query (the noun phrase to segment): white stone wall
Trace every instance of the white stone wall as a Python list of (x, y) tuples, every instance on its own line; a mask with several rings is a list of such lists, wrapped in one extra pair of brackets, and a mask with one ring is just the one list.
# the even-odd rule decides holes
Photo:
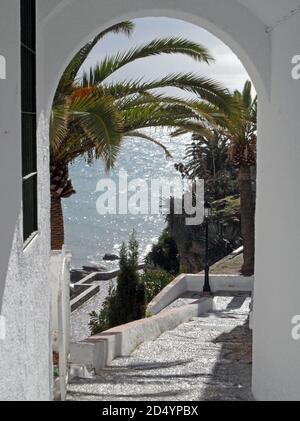
[[(152, 315), (158, 314), (160, 312), (187, 292), (202, 293), (204, 288), (205, 276), (201, 274), (181, 274), (162, 290), (148, 305), (147, 310), (147, 314)], [(223, 292), (246, 292), (253, 293), (254, 277), (245, 277), (237, 275), (210, 275), (210, 285), (212, 293)]]
[(299, 190), (300, 168), (300, 80), (292, 79), (292, 58), (300, 53), (300, 12), (277, 24), (270, 34), (272, 38), (272, 50), (271, 95), (269, 101), (261, 103), (260, 137), (258, 147), (258, 186), (256, 241), (256, 267), (253, 328), (254, 328), (254, 358), (253, 389), (256, 399), (279, 400), (300, 400), (300, 341), (292, 338), (292, 318), (296, 315), (300, 315), (300, 280), (299, 273), (300, 251), (300, 199)]
[(50, 297), (48, 277), (49, 248), (50, 244), (49, 229), (49, 191), (48, 128), (43, 113), (39, 112), (38, 145), (38, 200), (39, 232), (26, 249), (23, 249), (23, 235), (21, 201), (21, 119), (20, 108), (21, 104), (20, 91), (20, 53), (19, 0), (1, 0), (0, 9), (0, 54), (5, 55), (7, 68), (6, 80), (0, 80), (0, 213), (0, 311), (6, 333), (5, 339), (0, 339), (0, 400), (51, 400), (51, 373), (50, 330)]
[(2, 0), (0, 6), (0, 54), (3, 58), (5, 62), (5, 78), (0, 80), (0, 314), (9, 257), (10, 255), (17, 219), (20, 212), (21, 202), (21, 135), (20, 131), (21, 127), (20, 110), (21, 106), (20, 93), (20, 73), (19, 6), (19, 0)]
[(41, 120), (38, 138), (38, 157), (39, 185), (38, 189), (39, 209), (39, 234), (32, 241), (24, 251), (23, 248), (22, 216), (19, 217), (12, 248), (3, 299), (2, 314), (6, 321), (6, 340), (0, 340), (0, 400), (49, 400), (51, 396), (51, 369), (52, 363), (50, 349), (50, 295), (48, 275), (49, 267), (49, 212), (48, 147), (47, 131)]

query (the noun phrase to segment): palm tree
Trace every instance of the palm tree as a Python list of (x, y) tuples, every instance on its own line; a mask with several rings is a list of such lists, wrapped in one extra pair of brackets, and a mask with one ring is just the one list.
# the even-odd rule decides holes
[(242, 269), (242, 274), (246, 276), (250, 276), (254, 274), (255, 255), (255, 194), (253, 190), (253, 183), (251, 169), (256, 166), (257, 123), (257, 96), (252, 98), (252, 85), (250, 81), (247, 81), (242, 92), (236, 91), (233, 98), (240, 104), (240, 114), (239, 119), (229, 120), (228, 125), (228, 135), (231, 141), (230, 154), (230, 159), (234, 166), (238, 168), (238, 176), (239, 188), (241, 199), (241, 227), (244, 249), (244, 261)]
[(184, 163), (176, 164), (175, 168), (181, 173), (183, 177), (190, 179), (205, 179), (205, 200), (212, 202), (238, 193), (237, 178), (237, 170), (231, 164), (229, 157), (229, 151), (230, 143), (227, 136), (215, 129), (209, 138), (195, 134), (193, 136), (193, 141), (186, 149), (186, 153), (184, 159)]
[[(142, 128), (162, 126), (188, 130), (196, 130), (204, 135), (207, 131), (206, 121), (218, 120), (224, 112), (229, 112), (230, 95), (228, 91), (213, 81), (193, 74), (171, 74), (159, 79), (145, 82), (142, 78), (138, 80), (129, 80), (113, 83), (107, 80), (112, 74), (127, 64), (146, 57), (178, 53), (209, 64), (213, 59), (203, 46), (181, 38), (169, 38), (155, 40), (147, 44), (107, 57), (88, 72), (79, 77), (79, 72), (86, 58), (97, 43), (109, 33), (124, 33), (129, 36), (133, 29), (133, 22), (122, 22), (101, 33), (93, 40), (79, 51), (67, 68), (60, 82), (54, 99), (50, 129), (51, 157), (50, 167), (51, 185), (51, 237), (52, 249), (61, 249), (64, 242), (64, 226), (61, 200), (75, 193), (68, 172), (69, 165), (79, 156), (85, 156), (89, 163), (100, 158), (104, 160), (107, 169), (112, 167), (117, 157), (123, 139), (127, 136), (136, 137), (153, 142), (163, 147), (158, 141), (140, 131)], [(201, 100), (184, 100), (179, 97), (171, 97), (156, 93), (159, 88), (175, 87), (182, 91), (198, 95)]]
[[(248, 80), (245, 84), (242, 92), (236, 91), (232, 96), (232, 100), (227, 103), (231, 109), (229, 112), (223, 112), (216, 117), (212, 123), (207, 119), (211, 127), (211, 133), (218, 132), (221, 137), (225, 137), (229, 143), (228, 149), (230, 161), (238, 170), (238, 182), (241, 199), (241, 227), (244, 249), (244, 262), (241, 271), (243, 275), (250, 276), (254, 274), (255, 252), (255, 195), (253, 185), (252, 168), (256, 166), (257, 116), (257, 97), (252, 98), (252, 83)], [(175, 137), (182, 133), (186, 133), (192, 130), (194, 138), (203, 137), (202, 133), (195, 130), (183, 129), (172, 133)], [(200, 163), (197, 157), (189, 165), (188, 172), (192, 170), (195, 172), (195, 166), (199, 172), (199, 167)], [(214, 136), (208, 138), (209, 143), (214, 143)], [(186, 168), (178, 168), (185, 172)]]
[[(111, 101), (106, 104), (105, 100), (98, 103), (93, 99), (91, 94), (83, 96), (76, 90), (78, 82), (77, 77), (83, 63), (96, 44), (108, 34), (113, 33), (123, 33), (129, 36), (132, 32), (134, 27), (132, 22), (126, 21), (115, 25), (102, 32), (80, 50), (69, 64), (62, 77), (57, 88), (53, 103), (50, 125), (50, 173), (51, 215), (51, 246), (52, 250), (60, 250), (64, 243), (64, 223), (61, 199), (70, 197), (75, 191), (69, 178), (69, 165), (77, 156), (75, 149), (82, 149), (85, 142), (79, 133), (81, 130), (75, 115), (79, 115), (81, 106), (82, 116), (82, 120), (86, 119), (86, 125), (99, 115), (104, 124), (98, 126), (94, 125), (93, 129), (103, 130), (104, 134), (107, 132), (105, 125), (111, 124), (111, 130), (109, 142), (119, 137), (117, 133), (120, 118), (111, 104)], [(102, 106), (102, 115), (95, 111)], [(96, 135), (95, 131), (91, 132)], [(102, 144), (99, 142), (98, 147)]]

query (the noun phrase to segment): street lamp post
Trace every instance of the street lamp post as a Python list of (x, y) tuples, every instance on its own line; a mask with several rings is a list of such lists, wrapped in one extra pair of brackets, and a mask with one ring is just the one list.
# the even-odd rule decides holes
[(203, 292), (206, 293), (211, 293), (211, 290), (209, 280), (209, 268), (210, 270), (209, 264), (209, 260), (208, 256), (209, 252), (209, 222), (212, 212), (212, 208), (210, 204), (206, 201), (204, 205), (204, 211), (205, 231), (205, 279)]

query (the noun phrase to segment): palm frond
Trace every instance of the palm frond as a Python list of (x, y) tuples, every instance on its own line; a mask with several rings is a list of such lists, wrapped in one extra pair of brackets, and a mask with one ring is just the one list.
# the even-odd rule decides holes
[(206, 48), (201, 45), (183, 38), (170, 37), (168, 38), (156, 39), (144, 45), (135, 47), (124, 53), (118, 53), (112, 56), (108, 56), (93, 69), (89, 73), (84, 75), (84, 84), (95, 85), (100, 84), (113, 73), (128, 64), (140, 59), (165, 54), (182, 54), (195, 60), (210, 63), (213, 59)]
[(80, 50), (74, 57), (69, 64), (66, 69), (60, 81), (57, 91), (59, 93), (69, 91), (70, 86), (72, 86), (81, 67), (88, 56), (98, 42), (106, 36), (110, 34), (117, 34), (122, 33), (128, 36), (130, 36), (134, 28), (134, 23), (130, 21), (124, 21), (111, 26), (98, 34), (97, 36), (83, 47)]
[(197, 134), (198, 136), (202, 136), (207, 138), (211, 138), (212, 134), (212, 132), (210, 128), (198, 122), (192, 121), (187, 120), (180, 122), (178, 122), (177, 126), (179, 130), (174, 131), (171, 135), (173, 137), (177, 137), (184, 134), (191, 133)]
[(81, 153), (94, 149), (96, 158), (102, 157), (108, 167), (112, 166), (121, 143), (123, 127), (122, 116), (114, 106), (112, 98), (99, 96), (96, 91), (87, 92), (86, 90), (77, 89), (69, 99), (68, 110), (68, 121), (67, 123), (68, 131), (65, 135), (64, 140), (56, 154), (56, 160), (68, 159), (68, 161), (72, 160)]
[(191, 119), (195, 117), (195, 116), (192, 112), (188, 111), (182, 107), (175, 106), (171, 106), (163, 107), (158, 104), (146, 104), (142, 106), (124, 110), (122, 110), (122, 114), (124, 123), (124, 129), (126, 132), (148, 127), (157, 127), (161, 126), (170, 127), (178, 127), (178, 123), (186, 119)]
[(124, 81), (118, 83), (104, 84), (102, 88), (115, 98), (117, 99), (123, 98), (127, 96), (163, 88), (174, 87), (189, 93), (196, 94), (198, 98), (211, 104), (227, 114), (234, 109), (234, 100), (227, 89), (226, 89), (219, 83), (207, 78), (191, 73), (180, 73), (178, 74), (171, 74), (157, 80), (146, 82), (140, 80)]
[[(87, 155), (89, 161), (100, 158), (104, 160), (107, 169), (112, 167), (119, 151), (122, 139), (127, 136), (136, 137), (149, 141), (163, 148), (167, 156), (171, 155), (166, 147), (154, 138), (142, 132), (142, 129), (152, 127), (166, 127), (174, 130), (173, 137), (189, 132), (208, 138), (214, 128), (227, 126), (228, 121), (233, 122), (235, 114), (240, 115), (240, 109), (235, 112), (235, 104), (240, 104), (241, 100), (233, 96), (220, 84), (210, 79), (191, 73), (170, 74), (157, 80), (144, 81), (143, 78), (115, 83), (104, 82), (110, 75), (124, 66), (139, 59), (167, 54), (182, 54), (195, 60), (210, 63), (213, 59), (203, 45), (181, 38), (172, 38), (157, 39), (144, 45), (138, 46), (126, 52), (107, 57), (98, 65), (84, 75), (80, 84), (76, 82), (76, 77), (84, 61), (99, 40), (110, 33), (124, 33), (129, 36), (133, 29), (133, 22), (122, 22), (102, 32), (78, 52), (66, 70), (58, 89), (53, 108), (50, 134), (51, 138), (51, 146), (56, 159), (69, 162), (81, 155)], [(183, 97), (158, 94), (157, 89), (174, 87), (182, 91)], [(187, 93), (194, 94), (197, 99), (184, 99)]]
[(66, 114), (68, 107), (66, 103), (65, 105), (57, 105), (52, 108), (50, 124), (50, 146), (53, 153), (57, 154), (61, 146), (64, 142), (69, 132)]
[(146, 104), (158, 104), (163, 107), (170, 105), (177, 105), (194, 114), (196, 118), (202, 119), (214, 124), (224, 124), (225, 114), (216, 107), (211, 104), (207, 102), (195, 100), (191, 100), (180, 98), (182, 97), (167, 96), (163, 94), (158, 94), (151, 92), (146, 91), (139, 94), (136, 94), (125, 97), (117, 101), (118, 106), (122, 108), (123, 110), (142, 106)]
[(252, 85), (251, 81), (246, 81), (246, 82), (243, 89), (242, 96), (243, 103), (245, 107), (245, 108), (249, 110), (252, 104), (252, 94), (251, 96), (252, 89)]

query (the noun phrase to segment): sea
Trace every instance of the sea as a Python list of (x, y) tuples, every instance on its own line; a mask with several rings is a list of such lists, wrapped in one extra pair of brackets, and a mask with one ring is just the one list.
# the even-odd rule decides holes
[[(128, 241), (130, 234), (134, 231), (139, 244), (141, 259), (151, 250), (152, 246), (158, 239), (166, 225), (166, 216), (161, 212), (142, 214), (134, 214), (130, 212), (120, 214), (115, 212), (104, 214), (98, 212), (99, 197), (104, 193), (99, 191), (99, 182), (108, 179), (114, 182), (117, 193), (120, 187), (119, 182), (120, 171), (128, 173), (128, 183), (141, 178), (150, 188), (152, 179), (164, 179), (166, 183), (176, 177), (180, 177), (174, 166), (177, 162), (182, 162), (187, 144), (191, 141), (191, 135), (185, 135), (174, 139), (170, 135), (169, 129), (148, 129), (145, 133), (164, 144), (173, 157), (168, 159), (162, 148), (146, 140), (137, 138), (128, 138), (124, 140), (114, 169), (108, 173), (105, 172), (103, 162), (99, 160), (90, 166), (83, 158), (77, 159), (70, 167), (70, 174), (76, 194), (69, 198), (63, 200), (63, 206), (65, 225), (65, 244), (72, 253), (72, 267), (77, 268), (83, 266), (103, 266), (109, 270), (116, 268), (118, 261), (110, 262), (102, 260), (105, 254), (119, 254), (122, 243)], [(111, 204), (113, 204), (115, 196), (112, 190)]]

